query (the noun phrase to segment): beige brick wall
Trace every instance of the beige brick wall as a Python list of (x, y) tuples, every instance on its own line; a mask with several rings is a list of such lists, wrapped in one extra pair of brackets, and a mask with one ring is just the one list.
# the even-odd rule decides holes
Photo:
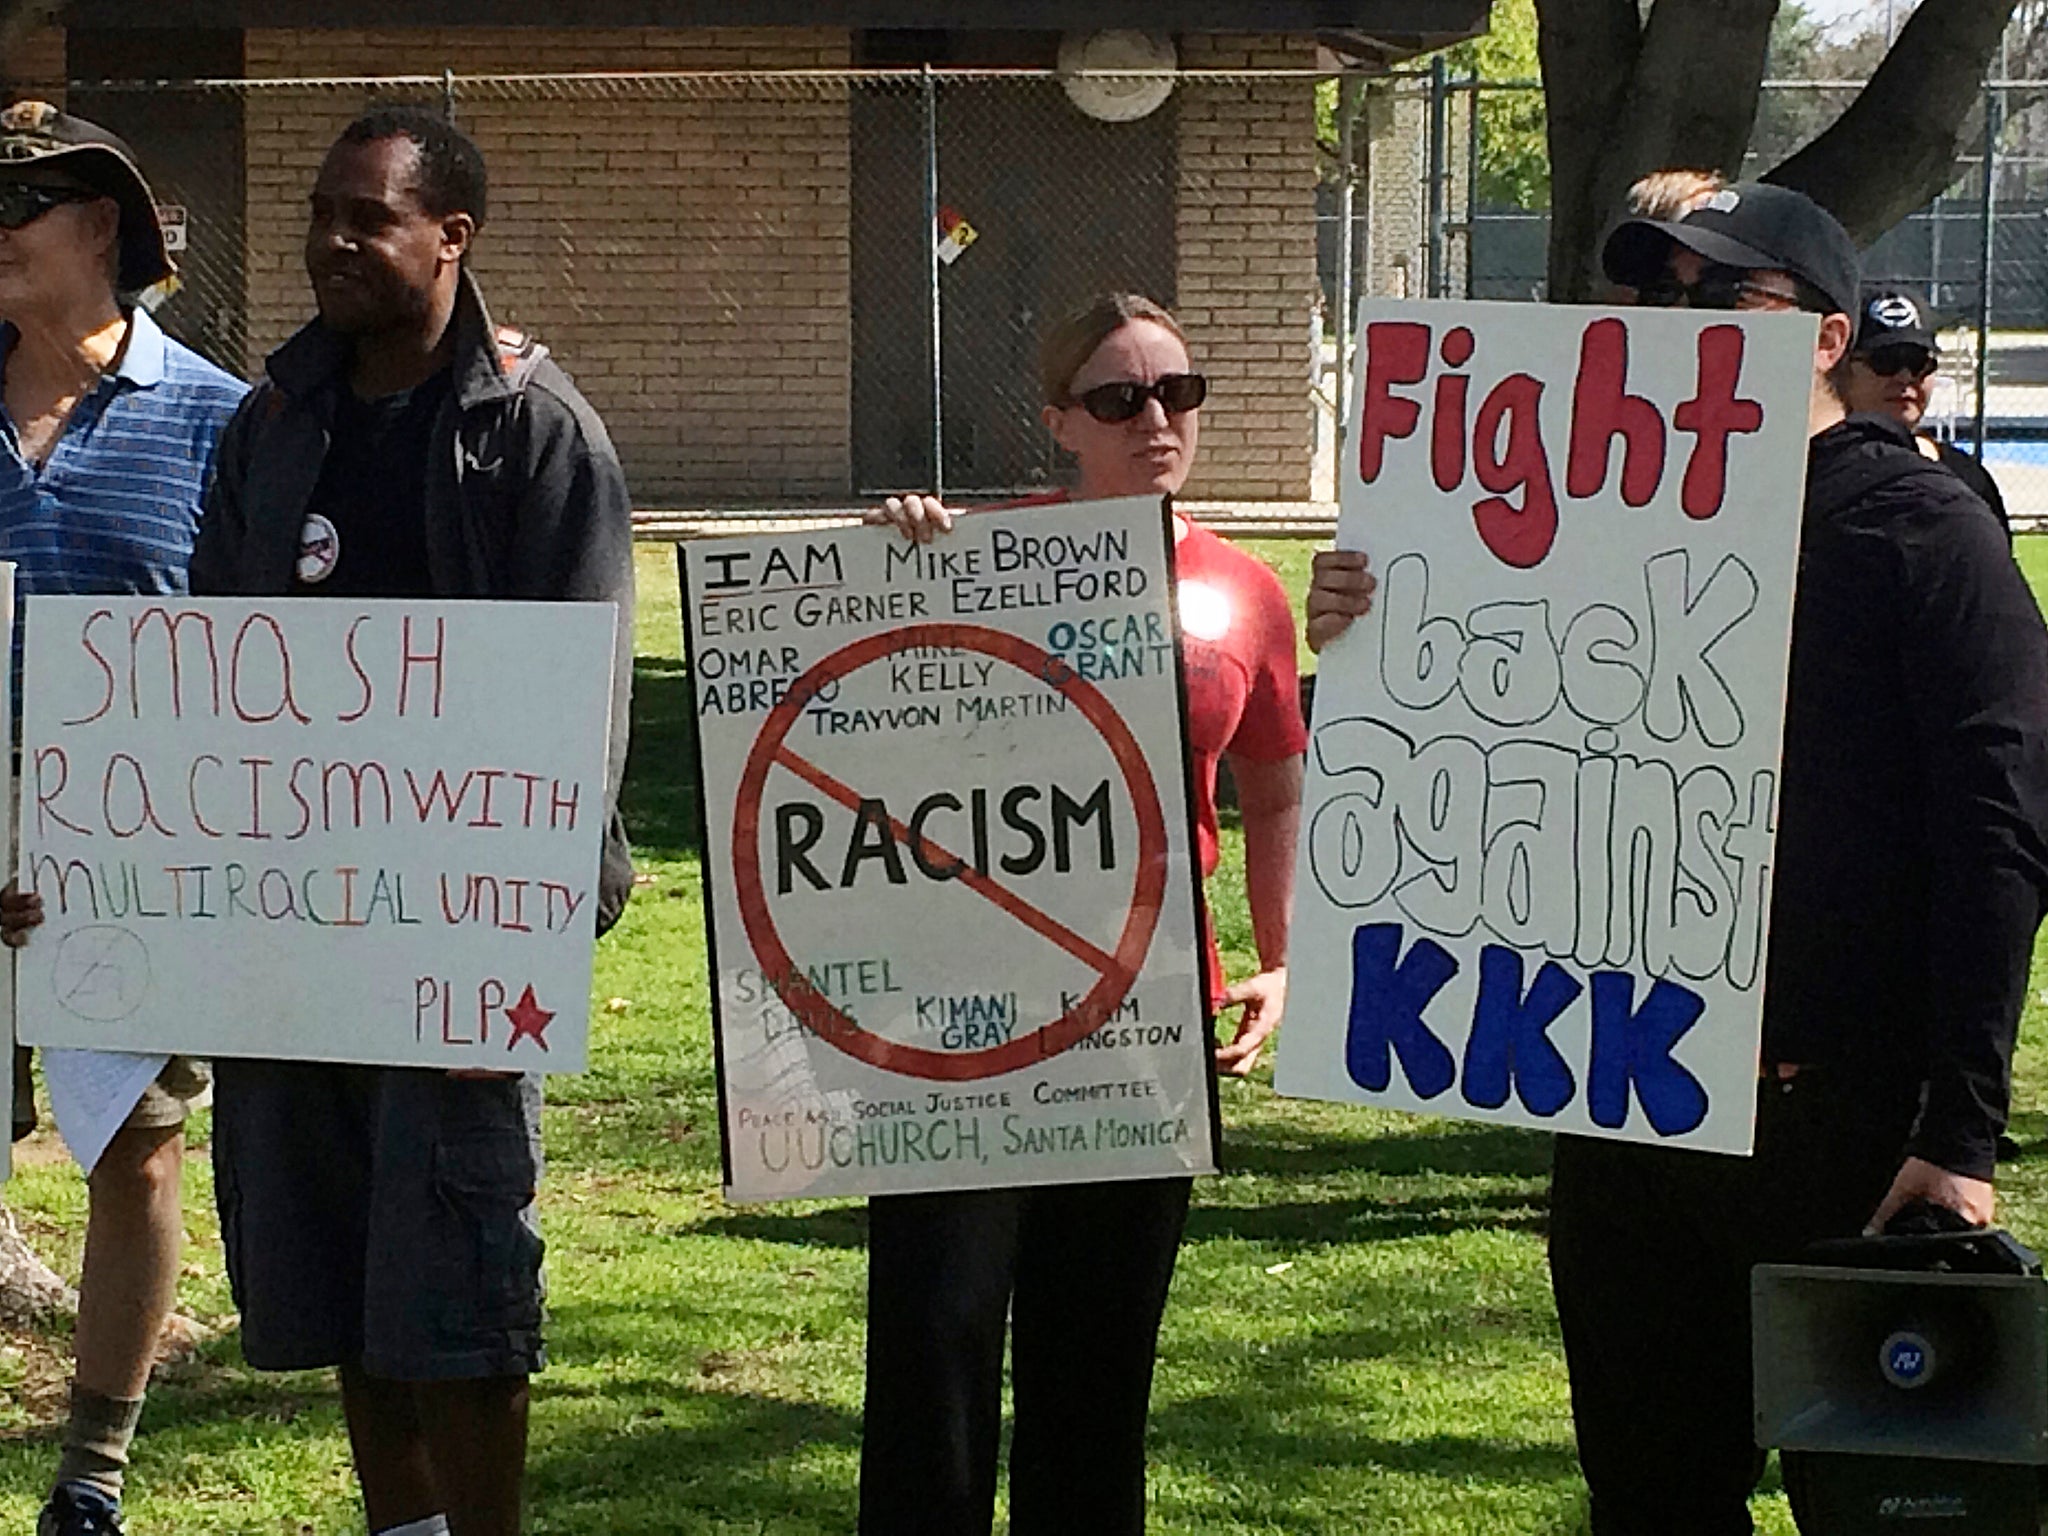
[[(1365, 283), (1368, 296), (1427, 297), (1428, 274), (1430, 150), (1430, 100), (1428, 80), (1408, 77), (1370, 84), (1364, 114), (1369, 160), (1364, 192), (1369, 244)], [(1469, 97), (1453, 94), (1446, 113), (1445, 292), (1449, 297), (1463, 294), (1467, 260)]]
[(0, 97), (8, 102), (29, 97), (49, 100), (61, 105), (66, 74), (66, 53), (65, 34), (61, 26), (37, 27), (28, 32), (0, 58)]
[(1367, 296), (1424, 297), (1427, 280), (1427, 177), (1428, 100), (1426, 82), (1405, 78), (1369, 85), (1364, 120), (1368, 133), (1369, 160), (1365, 194), (1369, 247), (1364, 283)]
[[(1313, 431), (1310, 396), (1309, 312), (1317, 287), (1314, 196), (1316, 179), (1313, 86), (1306, 79), (1207, 83), (1188, 77), (1178, 88), (1178, 159), (1177, 170), (1178, 308), (1199, 367), (1212, 379), (1212, 403), (1203, 410), (1201, 454), (1187, 494), (1200, 499), (1305, 499), (1310, 495)], [(1313, 68), (1316, 54), (1311, 38), (1291, 36), (1205, 35), (1182, 40), (1185, 69)]]
[[(850, 478), (849, 171), (845, 91), (825, 84), (649, 90), (555, 83), (464, 86), (457, 118), (484, 150), (491, 179), (489, 216), (473, 261), (496, 321), (528, 328), (549, 345), (608, 423), (640, 506), (845, 496)], [(834, 68), (848, 64), (847, 34), (828, 30), (558, 30), (465, 28), (373, 32), (249, 31), (246, 68), (252, 77), (690, 70)], [(360, 91), (283, 89), (251, 93), (247, 111), (248, 245), (252, 366), (311, 311), (301, 260), (305, 197), (332, 136), (366, 104)]]
[[(461, 87), (457, 117), (484, 148), (492, 176), (492, 209), (474, 261), (497, 320), (531, 329), (552, 347), (609, 424), (641, 506), (845, 498), (850, 488), (850, 170), (845, 87), (819, 81), (665, 87), (468, 82)], [(1300, 499), (1310, 494), (1312, 439), (1308, 313), (1315, 290), (1313, 90), (1307, 80), (1206, 82), (1190, 77), (1177, 88), (1177, 298), (1200, 364), (1215, 382), (1194, 497)], [(468, 28), (371, 31), (250, 31), (246, 72), (260, 78), (611, 71), (841, 68), (850, 60), (847, 34), (826, 29), (556, 30)], [(300, 255), (305, 197), (332, 135), (367, 103), (355, 88), (293, 87), (251, 92), (247, 106), (250, 367), (310, 312)], [(1183, 64), (1191, 72), (1314, 66), (1307, 37), (1214, 35), (1183, 39)]]

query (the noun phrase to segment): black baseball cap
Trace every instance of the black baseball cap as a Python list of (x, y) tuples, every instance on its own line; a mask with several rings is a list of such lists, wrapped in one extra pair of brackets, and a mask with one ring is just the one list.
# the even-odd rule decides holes
[(112, 132), (39, 100), (22, 100), (0, 110), (0, 181), (13, 170), (31, 164), (57, 165), (84, 186), (115, 201), (119, 210), (120, 259), (117, 286), (124, 292), (137, 292), (173, 275), (175, 268), (167, 250), (152, 194), (129, 146)]
[(1811, 284), (1839, 314), (1856, 315), (1861, 261), (1849, 235), (1832, 215), (1798, 191), (1765, 183), (1740, 183), (1714, 192), (1679, 220), (1628, 219), (1616, 227), (1603, 246), (1603, 267), (1610, 280), (1639, 290), (1663, 275), (1674, 242), (1710, 262), (1735, 268), (1783, 270)]
[(1861, 295), (1854, 346), (1858, 352), (1884, 346), (1910, 345), (1938, 351), (1937, 339), (1927, 308), (1917, 295), (1894, 284), (1873, 284), (1865, 287)]

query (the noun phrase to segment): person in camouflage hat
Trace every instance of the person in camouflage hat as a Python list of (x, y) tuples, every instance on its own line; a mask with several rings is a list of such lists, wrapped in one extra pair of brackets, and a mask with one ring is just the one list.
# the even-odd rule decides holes
[[(14, 562), (17, 591), (26, 594), (175, 594), (185, 590), (201, 500), (222, 434), (245, 386), (168, 337), (131, 297), (173, 274), (150, 191), (129, 148), (107, 130), (40, 101), (24, 101), (0, 110), (0, 487), (0, 560)], [(122, 1103), (97, 1105), (120, 1127), (98, 1153), (74, 1125), (60, 1126), (88, 1166), (90, 1194), (69, 1416), (52, 1493), (36, 1527), (40, 1536), (95, 1536), (119, 1532), (123, 1474), (157, 1349), (172, 1308), (183, 1240), (181, 1194), (185, 1119), (207, 1084), (203, 1065), (180, 1057), (142, 1062)], [(9, 887), (0, 898), (0, 937), (15, 947), (28, 942), (41, 913), (39, 897)], [(44, 1061), (53, 1087), (71, 1072), (74, 1103), (105, 1077), (79, 1052), (63, 1052)], [(26, 1135), (37, 1123), (25, 1050), (14, 1056), (13, 1137)]]
[[(86, 120), (61, 111), (44, 101), (20, 101), (0, 111), (0, 186), (16, 189), (33, 185), (75, 200), (108, 199), (118, 211), (113, 278), (115, 290), (126, 295), (140, 292), (173, 276), (175, 271), (156, 211), (154, 198), (130, 148), (119, 137)], [(29, 210), (18, 202), (0, 210), (0, 228), (19, 228), (13, 220)]]

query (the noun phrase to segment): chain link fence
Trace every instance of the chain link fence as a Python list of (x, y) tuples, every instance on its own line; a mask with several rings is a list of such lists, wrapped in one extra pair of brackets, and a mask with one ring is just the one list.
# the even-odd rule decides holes
[[(1934, 386), (1927, 426), (1970, 452), (1980, 449), (2017, 523), (2048, 527), (2048, 81), (2012, 80), (1987, 83), (1956, 182), (1865, 252), (1866, 277), (1897, 282), (1922, 294), (1942, 325), (1942, 367)], [(1449, 79), (1440, 71), (1405, 76), (1373, 88), (1388, 96), (1381, 114), (1406, 112), (1423, 126), (1421, 224), (1396, 236), (1411, 243), (1422, 292), (1500, 299), (1537, 299), (1544, 292), (1548, 225), (1542, 193), (1542, 94), (1538, 86)], [(1744, 175), (1761, 175), (1834, 121), (1862, 88), (1861, 81), (1772, 81), (1765, 84)], [(1378, 172), (1367, 166), (1360, 177), (1378, 195)]]
[[(1537, 299), (1545, 286), (1543, 94), (1532, 86), (1456, 80), (1442, 66), (1367, 78), (1274, 67), (1106, 80), (1086, 105), (1055, 71), (870, 69), (532, 74), (435, 71), (373, 77), (71, 83), (68, 104), (134, 142), (183, 240), (181, 285), (159, 311), (170, 331), (245, 376), (312, 311), (301, 256), (307, 196), (327, 147), (347, 120), (375, 103), (418, 102), (451, 115), (482, 145), (491, 173), (490, 215), (472, 259), (496, 320), (535, 333), (569, 368), (608, 422), (642, 509), (838, 508), (902, 488), (1006, 496), (1057, 483), (1065, 467), (1041, 420), (1036, 350), (1049, 322), (1092, 290), (1134, 287), (1178, 308), (1213, 387), (1194, 499), (1270, 510), (1293, 532), (1324, 529), (1332, 490), (1343, 381), (1334, 346), (1344, 303), (1362, 294)], [(2048, 82), (2006, 81), (1987, 89), (1988, 128), (1954, 186), (1876, 245), (1869, 270), (1922, 289), (1947, 325), (1932, 426), (1983, 453), (2018, 517), (2048, 521)], [(1841, 112), (1860, 82), (1771, 82), (1759, 112), (1751, 168), (1773, 165)], [(1337, 144), (1318, 141), (1317, 85), (1338, 95)]]
[(490, 175), (489, 214), (471, 259), (495, 321), (531, 331), (561, 359), (608, 423), (641, 508), (844, 507), (896, 489), (1004, 496), (1056, 484), (1064, 470), (1041, 416), (1036, 351), (1049, 324), (1095, 290), (1129, 287), (1178, 308), (1213, 388), (1197, 495), (1278, 501), (1309, 499), (1311, 316), (1316, 291), (1314, 71), (1182, 72), (1142, 116), (1116, 100), (1078, 102), (1055, 72), (890, 69), (551, 75), (423, 74), (375, 78), (71, 83), (69, 106), (131, 139), (183, 239), (180, 285), (158, 311), (170, 332), (245, 376), (313, 310), (302, 261), (307, 199), (326, 149), (351, 117), (377, 103), (417, 102), (451, 115), (482, 147)]

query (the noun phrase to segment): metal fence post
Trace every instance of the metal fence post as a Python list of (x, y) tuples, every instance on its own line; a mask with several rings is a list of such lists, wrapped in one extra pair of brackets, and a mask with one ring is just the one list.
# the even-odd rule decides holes
[(1929, 304), (1938, 313), (1942, 307), (1942, 284), (1941, 279), (1943, 255), (1945, 211), (1945, 190), (1936, 194), (1932, 204), (1930, 217)]
[(1975, 371), (1976, 406), (1973, 433), (1973, 454), (1980, 464), (1984, 461), (1989, 373), (1988, 357), (1994, 281), (1996, 182), (1996, 158), (2001, 98), (1993, 83), (1987, 80), (1984, 89), (1984, 124), (1981, 168), (1980, 209), (1980, 274)]
[(1334, 320), (1336, 363), (1334, 387), (1335, 443), (1340, 475), (1343, 452), (1348, 433), (1348, 362), (1356, 302), (1353, 280), (1355, 241), (1356, 120), (1360, 104), (1361, 83), (1349, 75), (1341, 75), (1338, 84), (1338, 133), (1341, 170), (1338, 194), (1338, 268), (1335, 281), (1336, 313)]
[(455, 75), (451, 67), (444, 67), (442, 74), (443, 99), (442, 103), (444, 119), (451, 124), (455, 124), (457, 116)]
[(1481, 81), (1475, 69), (1465, 82), (1468, 95), (1464, 237), (1464, 285), (1462, 297), (1472, 298), (1475, 270), (1475, 239), (1478, 220), (1478, 192), (1481, 163)]
[(1445, 242), (1448, 116), (1447, 70), (1441, 53), (1432, 57), (1429, 78), (1427, 239), (1425, 293), (1430, 298), (1444, 297), (1447, 278)]
[(944, 451), (941, 268), (942, 264), (938, 248), (939, 204), (938, 123), (936, 80), (929, 62), (922, 67), (925, 141), (924, 194), (929, 303), (931, 446), (931, 491), (944, 494)]

